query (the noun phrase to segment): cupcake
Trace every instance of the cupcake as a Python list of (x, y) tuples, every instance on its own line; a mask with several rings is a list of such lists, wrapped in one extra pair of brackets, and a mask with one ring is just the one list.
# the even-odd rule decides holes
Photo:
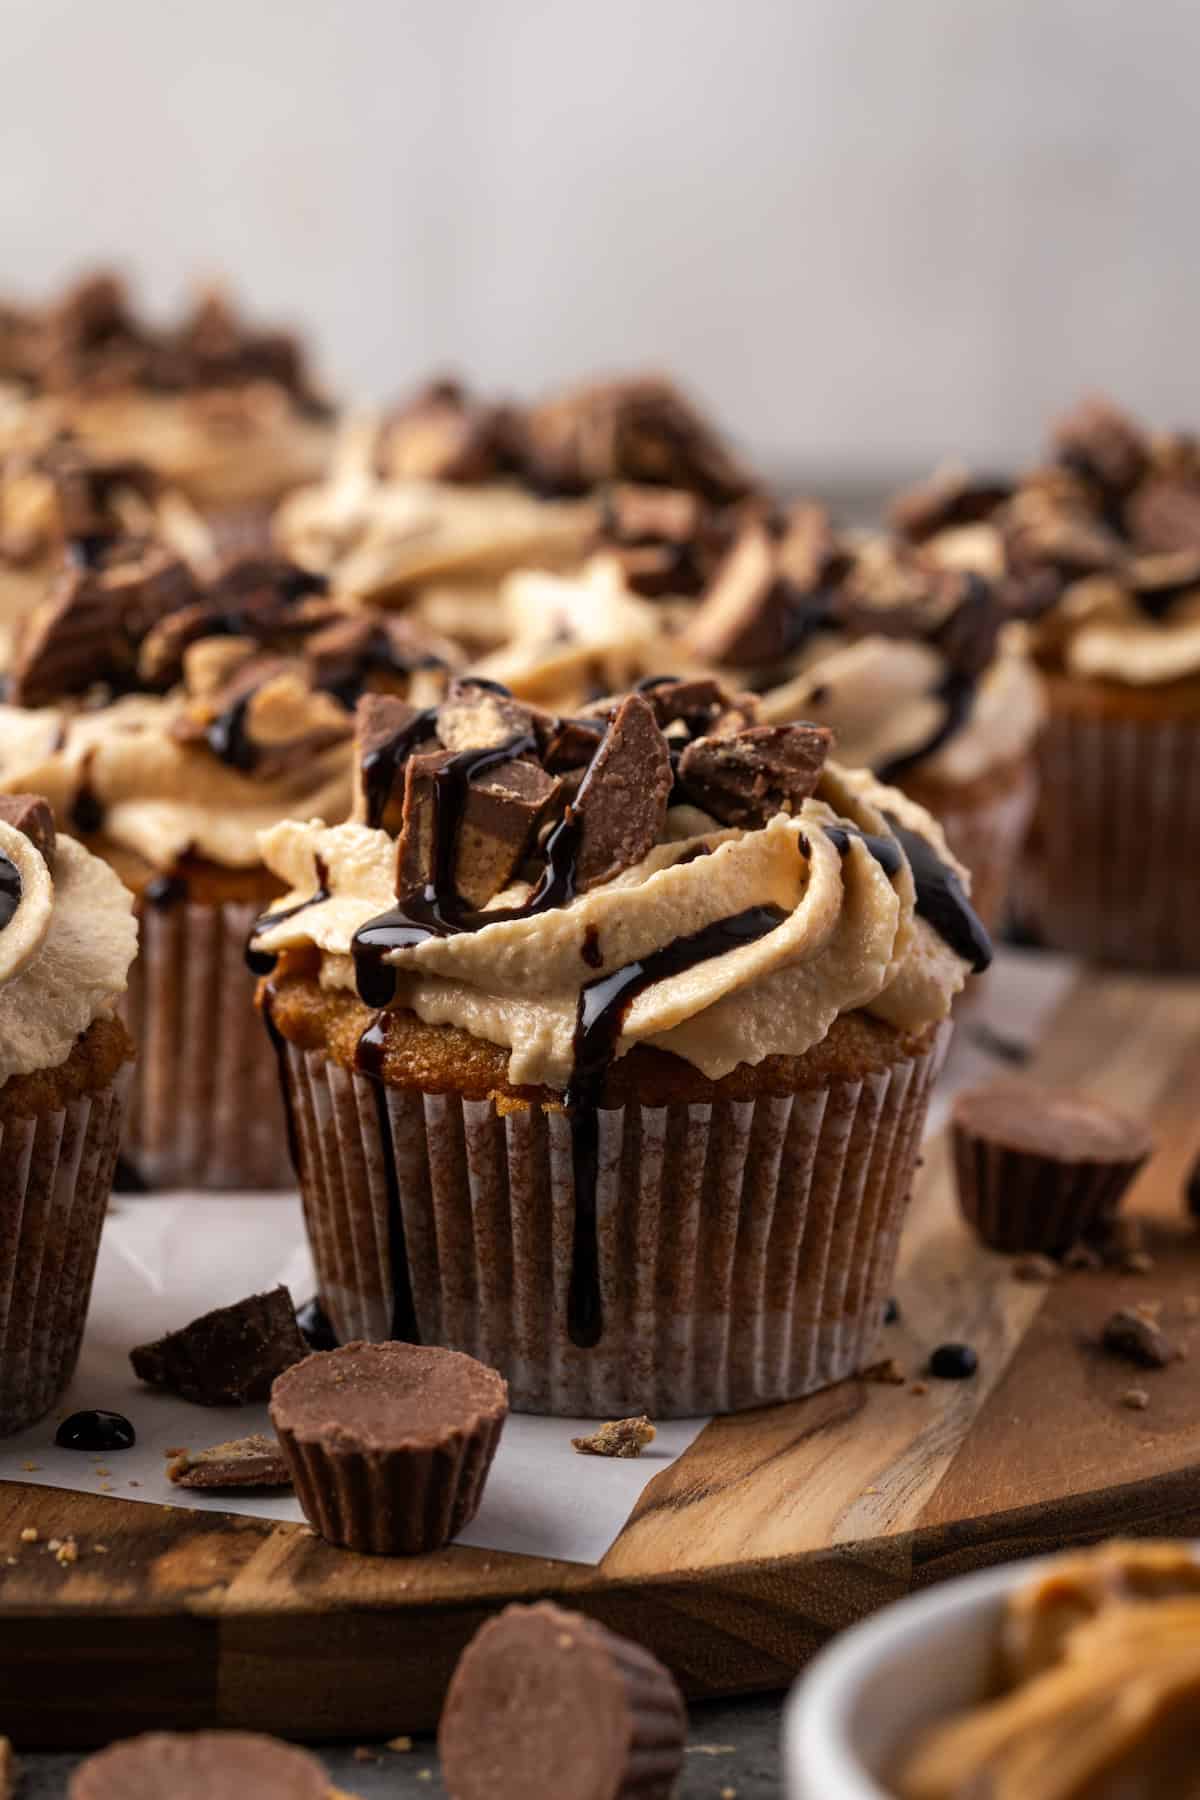
[(431, 628), (456, 639), (470, 652), (485, 653), (502, 645), (508, 633), (497, 589), (513, 570), (564, 570), (577, 568), (595, 541), (612, 483), (670, 484), (686, 492), (724, 501), (753, 490), (753, 480), (710, 426), (668, 382), (643, 377), (591, 384), (523, 409), (482, 403), (453, 381), (433, 382), (382, 421), (361, 420), (345, 433), (330, 481), (293, 497), (275, 519), (276, 541), (287, 554), (330, 575), (343, 593), (407, 608)]
[(275, 1063), (250, 1015), (253, 985), (242, 960), (250, 927), (282, 890), (257, 853), (257, 832), (292, 814), (346, 818), (352, 799), (352, 708), (359, 692), (376, 685), (430, 699), (441, 691), (453, 646), (433, 644), (405, 621), (363, 611), (351, 613), (323, 593), (324, 582), (275, 558), (240, 558), (207, 584), (158, 539), (89, 534), (72, 539), (46, 592), (22, 627), (0, 718), (0, 791), (40, 791), (135, 893), (142, 926), (142, 951), (131, 977), (126, 1013), (143, 1052), (131, 1096), (126, 1152), (140, 1177), (150, 1184), (256, 1187), (291, 1185)]
[(141, 462), (200, 507), (233, 547), (265, 547), (269, 511), (289, 490), (321, 476), (331, 450), (331, 407), (313, 384), (302, 348), (292, 335), (245, 326), (219, 289), (203, 292), (180, 322), (161, 328), (136, 315), (123, 282), (109, 273), (95, 273), (40, 311), (14, 311), (5, 350), (0, 336), (0, 368), (7, 377), (10, 421), (26, 442), (69, 431), (101, 462)]
[(753, 697), (668, 679), (585, 716), (545, 715), (489, 686), (457, 681), (435, 710), (369, 698), (359, 709), (360, 795), (350, 824), (287, 821), (262, 835), (263, 858), (288, 892), (253, 938), (255, 956), (277, 959), (259, 994), (266, 1021), (282, 1048), (306, 1219), (325, 1309), (341, 1339), (399, 1339), (459, 1349), (501, 1370), (516, 1409), (565, 1414), (680, 1416), (797, 1397), (851, 1373), (868, 1358), (882, 1319), (930, 1088), (941, 1060), (950, 1001), (990, 950), (938, 825), (896, 790), (826, 761), (829, 733), (813, 725), (762, 726)]
[[(906, 502), (915, 517), (941, 518), (923, 547), (939, 554), (950, 545), (958, 561), (1002, 559), (1011, 579), (1025, 586), (1033, 652), (1042, 674), (1049, 716), (1038, 747), (1040, 800), (1019, 876), (1019, 921), (1038, 940), (1097, 959), (1147, 969), (1200, 970), (1200, 596), (1200, 461), (1193, 438), (1183, 435), (1153, 436), (1104, 400), (1088, 400), (1062, 421), (1054, 432), (1052, 461), (1010, 485), (976, 482), (952, 470)], [(952, 523), (955, 512), (973, 515), (967, 525)]]
[(19, 1431), (46, 1414), (66, 1387), (77, 1361), (119, 1141), (121, 1074), (134, 1052), (117, 1010), (137, 944), (131, 897), (108, 867), (72, 838), (57, 834), (45, 799), (27, 794), (0, 798), (0, 1435)]

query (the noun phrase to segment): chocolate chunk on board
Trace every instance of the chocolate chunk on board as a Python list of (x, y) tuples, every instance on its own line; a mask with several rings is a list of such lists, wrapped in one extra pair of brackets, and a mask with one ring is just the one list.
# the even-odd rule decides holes
[(603, 742), (579, 790), (574, 809), (580, 828), (575, 881), (580, 892), (602, 884), (641, 861), (661, 838), (673, 781), (669, 748), (647, 697), (634, 693), (620, 703)]
[(166, 1473), (172, 1483), (189, 1488), (204, 1489), (240, 1488), (263, 1489), (290, 1487), (292, 1483), (291, 1473), (276, 1439), (262, 1434), (253, 1434), (244, 1438), (224, 1442), (196, 1452), (183, 1451), (167, 1464)]
[(52, 810), (47, 800), (40, 796), (29, 794), (18, 794), (9, 796), (0, 796), (0, 819), (26, 837), (53, 870), (56, 841), (55, 823)]
[(206, 1314), (158, 1341), (133, 1348), (130, 1358), (135, 1374), (149, 1385), (164, 1388), (200, 1405), (238, 1405), (267, 1400), (275, 1377), (310, 1353), (298, 1328), (291, 1296), (283, 1285), (269, 1292), (249, 1297)]
[(833, 739), (829, 729), (807, 723), (781, 726), (755, 726), (727, 737), (704, 737), (687, 746), (680, 758), (678, 780), (682, 789), (693, 802), (724, 824), (755, 828), (780, 811), (795, 810), (815, 789)]

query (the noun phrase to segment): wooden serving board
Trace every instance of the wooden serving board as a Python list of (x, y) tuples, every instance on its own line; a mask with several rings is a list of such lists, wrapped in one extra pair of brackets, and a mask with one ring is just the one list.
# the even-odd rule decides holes
[[(1046, 1287), (1014, 1281), (1010, 1263), (977, 1247), (957, 1220), (944, 1140), (927, 1148), (897, 1288), (903, 1315), (883, 1346), (914, 1377), (935, 1343), (963, 1339), (978, 1349), (981, 1370), (973, 1381), (930, 1384), (927, 1392), (854, 1380), (804, 1402), (712, 1422), (680, 1459), (650, 1483), (621, 1534), (597, 1567), (458, 1548), (416, 1561), (371, 1559), (332, 1549), (301, 1527), (10, 1483), (0, 1488), (0, 1730), (29, 1745), (84, 1745), (149, 1727), (253, 1727), (312, 1739), (390, 1735), (432, 1726), (458, 1652), (488, 1612), (512, 1600), (553, 1595), (653, 1647), (695, 1697), (782, 1686), (833, 1632), (914, 1588), (984, 1565), (1117, 1533), (1200, 1534), (1200, 1274), (1200, 1234), (1183, 1218), (1182, 1183), (1200, 1144), (1200, 985), (1093, 974), (1080, 979), (1055, 1016), (1033, 1070), (1050, 1081), (1085, 1087), (1155, 1121), (1161, 1147), (1129, 1204), (1150, 1219), (1151, 1273), (1078, 1272)], [(1192, 1359), (1144, 1376), (1095, 1349), (1094, 1336), (1111, 1309), (1146, 1297), (1163, 1301), (1163, 1326), (1192, 1350)], [(73, 1535), (79, 1560), (65, 1568), (19, 1541), (31, 1524), (42, 1537)], [(1120, 1395), (1135, 1384), (1151, 1393), (1149, 1410), (1130, 1411)]]

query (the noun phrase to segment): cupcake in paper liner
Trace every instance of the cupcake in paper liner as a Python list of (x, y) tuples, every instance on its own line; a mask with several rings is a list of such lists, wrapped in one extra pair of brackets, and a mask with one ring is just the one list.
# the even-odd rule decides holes
[(753, 697), (667, 678), (570, 720), (544, 714), (474, 680), (457, 681), (432, 716), (377, 697), (359, 707), (360, 758), (370, 782), (392, 785), (383, 827), (286, 823), (263, 836), (264, 857), (289, 890), (276, 916), (256, 933), (255, 954), (278, 958), (259, 998), (286, 1061), (293, 1136), (321, 1298), (339, 1336), (418, 1341), (472, 1353), (502, 1371), (518, 1410), (683, 1415), (798, 1396), (852, 1373), (869, 1356), (882, 1315), (950, 1001), (991, 952), (937, 824), (896, 790), (825, 762), (829, 735), (816, 726), (761, 726)]
[(1017, 884), (1016, 913), (1022, 928), (1044, 943), (1098, 960), (1147, 969), (1200, 970), (1200, 609), (1200, 463), (1191, 434), (1153, 434), (1104, 399), (1090, 398), (1056, 424), (1047, 461), (1010, 483), (973, 483), (965, 472), (949, 470), (897, 504), (926, 544), (997, 563), (1029, 624), (1030, 648), (1046, 685), (1047, 723), (1038, 745), (1039, 798)]
[(423, 700), (441, 693), (454, 647), (418, 635), (408, 623), (365, 610), (353, 614), (326, 595), (324, 581), (274, 556), (243, 558), (202, 576), (160, 536), (129, 535), (96, 468), (74, 456), (62, 523), (76, 533), (91, 519), (86, 560), (66, 543), (45, 594), (21, 630), (0, 725), (0, 792), (32, 789), (49, 795), (60, 818), (70, 820), (134, 893), (143, 928), (142, 950), (131, 979), (125, 1013), (142, 1051), (131, 1093), (125, 1154), (143, 1180), (153, 1185), (275, 1189), (293, 1183), (276, 1056), (253, 1017), (253, 980), (243, 958), (252, 924), (283, 891), (257, 852), (258, 831), (292, 814), (344, 819), (351, 804), (353, 705), (357, 693), (376, 685)]
[[(452, 637), (474, 654), (501, 647), (511, 630), (502, 596), (504, 579), (514, 571), (575, 570), (590, 552), (614, 484), (653, 482), (702, 500), (730, 503), (749, 494), (757, 484), (724, 440), (671, 383), (655, 377), (634, 377), (588, 384), (521, 407), (486, 402), (452, 381), (433, 381), (384, 418), (355, 420), (343, 434), (329, 480), (292, 496), (273, 521), (276, 541), (299, 561), (328, 573), (338, 592), (404, 609), (424, 625)], [(555, 626), (547, 614), (541, 641), (553, 638)]]
[(271, 1417), (305, 1517), (328, 1541), (351, 1549), (381, 1554), (419, 1554), (440, 1548), (455, 1537), (477, 1513), (508, 1410), (507, 1386), (496, 1371), (453, 1351), (393, 1342), (377, 1344), (359, 1342), (309, 1356), (277, 1377), (271, 1392)]
[(687, 1731), (686, 1711), (675, 1678), (649, 1651), (585, 1617), (545, 1602), (533, 1606), (511, 1605), (479, 1630), (461, 1657), (450, 1685), (439, 1728), (438, 1746), (446, 1781), (456, 1800), (497, 1800), (498, 1796), (552, 1792), (561, 1800), (670, 1800), (682, 1769)]
[(57, 834), (49, 804), (38, 796), (0, 798), (0, 1435), (19, 1431), (48, 1412), (71, 1379), (78, 1355), (119, 1144), (122, 1074), (133, 1052), (129, 1036), (115, 1012), (137, 944), (131, 897), (108, 867), (75, 840)]
[(1154, 1147), (1148, 1129), (1092, 1096), (1010, 1081), (966, 1091), (956, 1098), (952, 1113), (952, 1138), (957, 1192), (964, 1216), (985, 1244), (1001, 1252), (1061, 1254), (1085, 1239), (1104, 1238), (1126, 1192)]

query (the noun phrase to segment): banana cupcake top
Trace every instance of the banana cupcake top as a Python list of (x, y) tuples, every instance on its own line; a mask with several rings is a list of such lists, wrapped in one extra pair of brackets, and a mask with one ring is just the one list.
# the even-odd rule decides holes
[(1148, 689), (1200, 677), (1200, 447), (1193, 436), (1182, 433), (1151, 434), (1107, 400), (1087, 398), (1054, 427), (1051, 460), (1011, 482), (976, 478), (959, 466), (947, 466), (922, 486), (896, 498), (892, 521), (923, 553), (946, 566), (1002, 574), (1023, 587), (1036, 658), (1051, 672)]
[(86, 535), (71, 540), (47, 592), (22, 625), (0, 717), (0, 791), (34, 790), (48, 795), (60, 817), (110, 850), (129, 853), (131, 879), (144, 870), (172, 873), (183, 859), (200, 858), (228, 869), (257, 868), (257, 832), (292, 812), (317, 809), (332, 820), (347, 816), (351, 805), (353, 707), (360, 693), (374, 687), (427, 700), (441, 692), (457, 652), (402, 620), (344, 606), (325, 595), (325, 581), (276, 558), (240, 558), (206, 583), (159, 539)]
[(0, 1088), (14, 1076), (55, 1068), (67, 1060), (78, 1039), (98, 1018), (114, 1013), (136, 950), (137, 933), (131, 896), (108, 866), (71, 838), (56, 834), (51, 810), (43, 797), (26, 794), (0, 799)]
[(761, 724), (753, 696), (726, 693), (715, 682), (663, 679), (573, 718), (540, 713), (491, 685), (456, 680), (440, 706), (423, 711), (385, 698), (368, 699), (359, 709), (359, 790), (354, 821), (338, 827), (289, 819), (262, 836), (262, 856), (290, 892), (257, 926), (252, 949), (263, 968), (283, 953), (317, 950), (322, 984), (355, 989), (372, 1008), (408, 1008), (427, 1024), (452, 1024), (509, 1049), (509, 1082), (568, 1089), (640, 1043), (675, 1053), (712, 1080), (772, 1055), (799, 1056), (823, 1038), (838, 1015), (862, 1008), (908, 1033), (943, 1018), (972, 968), (986, 967), (991, 948), (966, 899), (968, 880), (926, 812), (866, 774), (826, 762), (831, 734), (815, 724)]
[(123, 282), (108, 273), (90, 275), (43, 310), (7, 308), (0, 336), (0, 375), (9, 398), (10, 435), (44, 443), (68, 429), (101, 461), (140, 461), (202, 506), (216, 507), (270, 500), (318, 476), (327, 462), (331, 444), (331, 408), (314, 386), (299, 342), (285, 332), (248, 328), (217, 289), (202, 294), (181, 322), (161, 329), (136, 315)]

